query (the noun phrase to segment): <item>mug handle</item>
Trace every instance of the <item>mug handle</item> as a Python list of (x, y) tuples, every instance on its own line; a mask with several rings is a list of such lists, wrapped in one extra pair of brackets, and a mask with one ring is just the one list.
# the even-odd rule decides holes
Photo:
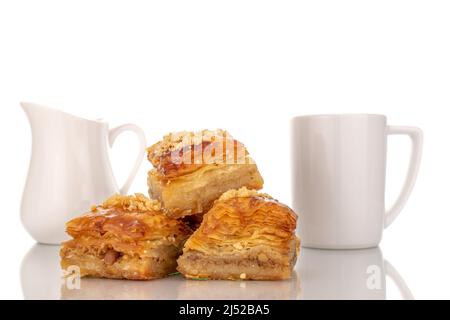
[(145, 151), (146, 145), (146, 141), (144, 132), (139, 126), (132, 124), (125, 124), (112, 129), (109, 132), (109, 146), (112, 148), (115, 141), (118, 136), (122, 133), (126, 131), (130, 131), (135, 133), (139, 141), (140, 146), (139, 147), (139, 152), (137, 157), (133, 168), (128, 177), (123, 185), (119, 190), (120, 194), (125, 195), (128, 191), (135, 177), (144, 158)]
[(418, 174), (422, 155), (423, 143), (423, 133), (421, 129), (416, 127), (388, 126), (387, 131), (387, 135), (406, 135), (410, 137), (412, 144), (411, 156), (407, 176), (399, 196), (392, 207), (386, 213), (384, 227), (387, 228), (397, 217), (405, 205), (414, 187)]
[(414, 297), (412, 293), (404, 279), (401, 276), (397, 270), (386, 260), (384, 260), (384, 264), (386, 275), (393, 280), (400, 292), (404, 300), (414, 300)]

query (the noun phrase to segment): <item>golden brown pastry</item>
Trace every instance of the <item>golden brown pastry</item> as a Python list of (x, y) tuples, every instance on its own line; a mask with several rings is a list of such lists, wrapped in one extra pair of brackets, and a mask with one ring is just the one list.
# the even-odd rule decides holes
[(223, 194), (214, 204), (210, 211), (204, 215), (202, 224), (186, 242), (182, 255), (178, 260), (178, 269), (186, 278), (226, 279), (231, 280), (278, 280), (290, 278), (294, 267), (299, 249), (299, 240), (295, 234), (297, 216), (290, 208), (266, 195), (244, 188), (237, 190), (231, 190)]
[(227, 190), (239, 188), (245, 186), (251, 189), (261, 189), (263, 185), (263, 180), (254, 161), (249, 157), (248, 152), (242, 143), (232, 138), (226, 131), (220, 130), (212, 131), (204, 130), (200, 132), (185, 132), (170, 134), (164, 137), (163, 140), (148, 148), (148, 158), (155, 168), (148, 173), (148, 183), (150, 196), (161, 201), (166, 212), (170, 217), (179, 218), (186, 216), (200, 214), (207, 212), (217, 198)]
[(62, 269), (66, 269), (73, 265), (80, 267), (81, 276), (88, 276), (123, 279), (145, 280), (163, 277), (176, 271), (176, 259), (180, 255), (186, 239), (193, 232), (183, 222), (171, 219), (161, 212), (161, 204), (155, 200), (150, 200), (141, 194), (130, 196), (115, 195), (108, 199), (100, 206), (93, 207), (91, 212), (67, 222), (67, 233), (74, 238), (62, 244), (60, 253)]

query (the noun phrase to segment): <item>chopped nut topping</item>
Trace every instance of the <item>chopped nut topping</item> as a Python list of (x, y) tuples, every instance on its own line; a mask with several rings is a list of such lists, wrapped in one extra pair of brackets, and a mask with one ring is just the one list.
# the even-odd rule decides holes
[[(116, 194), (104, 201), (101, 207), (105, 209), (114, 208), (122, 209), (128, 211), (137, 211), (141, 212), (152, 211), (157, 211), (161, 210), (161, 204), (157, 200), (153, 200), (146, 197), (143, 194), (137, 193), (134, 195), (130, 195), (126, 196), (118, 194)], [(91, 208), (92, 213), (96, 211), (98, 207)]]
[(209, 142), (214, 141), (215, 137), (227, 137), (231, 139), (231, 135), (226, 131), (221, 129), (215, 130), (205, 130), (194, 132), (183, 131), (169, 134), (164, 136), (162, 141), (153, 146), (148, 148), (147, 151), (153, 153), (153, 156), (158, 157), (169, 151), (181, 149), (192, 144), (200, 144), (203, 142)]
[(273, 199), (270, 195), (263, 193), (259, 193), (259, 192), (255, 190), (248, 189), (245, 187), (243, 187), (239, 189), (230, 190), (222, 194), (220, 198), (217, 200), (221, 201), (230, 200), (228, 199), (237, 198), (256, 197), (260, 197), (269, 199)]

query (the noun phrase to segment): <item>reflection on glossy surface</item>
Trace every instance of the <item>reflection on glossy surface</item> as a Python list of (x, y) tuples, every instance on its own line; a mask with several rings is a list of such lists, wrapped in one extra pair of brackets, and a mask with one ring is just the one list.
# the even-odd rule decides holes
[(187, 300), (231, 300), (235, 299), (240, 300), (295, 300), (300, 289), (300, 280), (295, 272), (291, 280), (279, 281), (211, 281), (185, 280), (180, 287), (177, 298)]
[(322, 300), (326, 299), (353, 300), (379, 300), (386, 299), (386, 276), (390, 277), (398, 287), (404, 299), (413, 299), (412, 295), (404, 281), (399, 274), (388, 262), (383, 259), (382, 251), (378, 248), (367, 249), (363, 250), (321, 250), (302, 248), (300, 260), (299, 270), (302, 280), (302, 290), (300, 294), (300, 299), (318, 299)]
[(69, 290), (66, 284), (61, 281), (62, 272), (59, 266), (59, 247), (42, 245), (37, 244), (31, 248), (23, 260), (21, 270), (21, 279), (24, 299), (187, 299), (198, 300), (221, 299), (254, 300), (323, 299), (386, 299), (386, 276), (392, 277), (405, 299), (412, 299), (412, 295), (405, 283), (398, 273), (388, 262), (384, 260), (380, 249), (335, 251), (329, 250), (318, 250), (302, 248), (301, 255), (292, 280), (282, 281), (207, 281), (186, 280), (179, 275), (157, 280), (145, 281), (132, 281), (86, 278), (81, 279), (81, 288)]
[(59, 299), (59, 294), (62, 281), (61, 280), (62, 272), (59, 263), (59, 246), (35, 244), (28, 252), (23, 259), (21, 267), (21, 283), (23, 294), (25, 299), (35, 300), (54, 299)]
[(182, 285), (179, 276), (172, 276), (167, 278), (148, 281), (117, 280), (109, 279), (85, 278), (81, 280), (81, 289), (70, 290), (64, 285), (61, 286), (61, 294), (60, 298), (64, 300), (91, 300), (95, 299), (118, 300), (171, 300), (177, 297), (173, 295), (178, 292), (178, 288)]
[(81, 289), (77, 290), (69, 290), (65, 285), (61, 286), (61, 299), (81, 299), (85, 300), (94, 299), (124, 299), (154, 300), (165, 299), (212, 300), (217, 299), (221, 300), (236, 299), (286, 299), (295, 299), (296, 289), (295, 280), (278, 282), (262, 282), (208, 281), (185, 280), (181, 275), (161, 279), (148, 281), (130, 281), (86, 278), (81, 281)]

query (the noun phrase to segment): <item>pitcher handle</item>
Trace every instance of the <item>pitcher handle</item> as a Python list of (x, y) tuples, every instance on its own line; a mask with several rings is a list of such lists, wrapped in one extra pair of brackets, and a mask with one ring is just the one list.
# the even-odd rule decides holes
[(128, 177), (123, 185), (119, 190), (120, 194), (126, 195), (135, 177), (144, 158), (146, 146), (146, 141), (144, 132), (139, 126), (132, 124), (125, 124), (112, 129), (109, 132), (109, 143), (110, 147), (112, 147), (117, 137), (122, 133), (126, 131), (130, 131), (136, 134), (139, 141), (139, 152), (137, 157), (133, 168)]

